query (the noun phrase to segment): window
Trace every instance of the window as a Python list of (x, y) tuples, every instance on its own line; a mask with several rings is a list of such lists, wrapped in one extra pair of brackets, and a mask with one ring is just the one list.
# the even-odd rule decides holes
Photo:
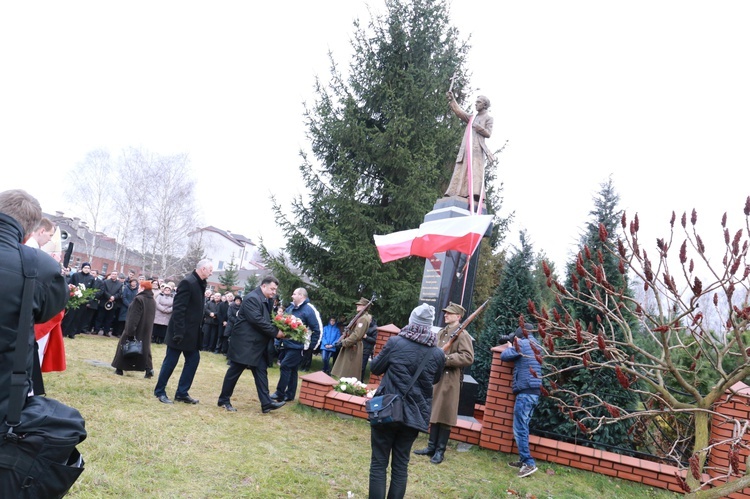
[(224, 270), (224, 263), (223, 261), (219, 261), (217, 270), (221, 271)]
[(108, 263), (103, 263), (102, 266), (101, 273), (104, 274), (108, 274)]

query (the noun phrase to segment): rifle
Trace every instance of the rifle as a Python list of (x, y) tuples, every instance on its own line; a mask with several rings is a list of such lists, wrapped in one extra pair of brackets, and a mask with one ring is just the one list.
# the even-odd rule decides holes
[(490, 299), (488, 299), (471, 314), (467, 318), (464, 322), (460, 324), (458, 328), (453, 332), (446, 343), (442, 348), (444, 352), (447, 352), (452, 344), (459, 336), (468, 326), (483, 310), (487, 305)]
[[(355, 327), (360, 318), (367, 312), (372, 305), (376, 298), (376, 294), (373, 294), (367, 305), (365, 305), (363, 309), (356, 314), (344, 329), (341, 340), (347, 337), (351, 334), (351, 330)], [(340, 343), (340, 339), (337, 343)]]

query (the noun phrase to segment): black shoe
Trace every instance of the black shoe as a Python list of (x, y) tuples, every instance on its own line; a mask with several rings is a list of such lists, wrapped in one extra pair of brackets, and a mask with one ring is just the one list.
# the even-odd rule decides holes
[(174, 399), (176, 401), (191, 404), (198, 404), (200, 400), (192, 398), (188, 395), (186, 396), (175, 396)]
[(115, 372), (116, 375), (122, 376), (124, 375), (123, 370), (119, 369), (116, 369)]
[(222, 405), (219, 406), (224, 409), (228, 412), (236, 412), (237, 410), (237, 409), (233, 407), (230, 403), (226, 403)]
[(152, 378), (154, 374), (153, 370), (146, 370), (144, 378), (148, 379)]
[(432, 457), (435, 453), (435, 451), (434, 447), (430, 447), (428, 444), (428, 447), (421, 449), (415, 450), (414, 449), (413, 454), (418, 455), (424, 455)]
[(439, 464), (443, 462), (444, 458), (444, 451), (442, 450), (436, 450), (430, 461), (433, 464)]
[(279, 396), (277, 392), (275, 392), (271, 394), (270, 395), (271, 400), (275, 401), (279, 401), (282, 397)]
[(286, 402), (290, 402), (294, 400), (294, 398), (284, 398), (285, 403)]
[(166, 404), (173, 404), (173, 401), (169, 399), (166, 395), (161, 395), (157, 397), (160, 402)]
[(268, 413), (273, 410), (279, 409), (285, 405), (285, 402), (281, 401), (282, 402), (273, 402), (269, 405), (262, 408), (262, 412), (264, 413)]

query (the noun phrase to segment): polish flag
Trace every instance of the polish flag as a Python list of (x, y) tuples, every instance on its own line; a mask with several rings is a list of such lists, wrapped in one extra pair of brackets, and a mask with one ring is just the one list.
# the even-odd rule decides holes
[(382, 235), (373, 235), (374, 239), (381, 261), (385, 263), (409, 256), (417, 256), (429, 258), (438, 253), (453, 250), (469, 255), (473, 254), (493, 220), (494, 215), (477, 215), (443, 219), (422, 223), (419, 228)]

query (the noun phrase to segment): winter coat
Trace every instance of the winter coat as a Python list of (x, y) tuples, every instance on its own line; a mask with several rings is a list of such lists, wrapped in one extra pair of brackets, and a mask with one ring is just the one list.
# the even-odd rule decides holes
[(155, 295), (155, 300), (156, 312), (154, 320), (154, 324), (163, 325), (168, 325), (172, 313), (173, 307), (174, 296), (171, 292), (169, 295), (162, 293)]
[(206, 281), (200, 278), (194, 270), (184, 278), (178, 285), (173, 302), (172, 314), (168, 325), (165, 342), (169, 347), (184, 351), (198, 351), (202, 342), (201, 326), (204, 308), (204, 295), (206, 287)]
[(130, 283), (125, 283), (121, 291), (121, 306), (118, 313), (118, 321), (122, 322), (126, 321), (128, 309), (138, 292), (138, 288), (132, 289), (129, 284)]
[(325, 345), (333, 345), (337, 342), (341, 335), (341, 331), (338, 324), (328, 324), (323, 328), (323, 332), (321, 344), (321, 349), (325, 351), (335, 352), (337, 348), (333, 347), (327, 349)]
[[(372, 361), (370, 367), (372, 373), (376, 375), (384, 375), (376, 394), (401, 394), (403, 401), (404, 426), (426, 432), (428, 428), (432, 403), (433, 385), (439, 381), (444, 367), (444, 354), (437, 346), (430, 347), (410, 340), (401, 336), (393, 336), (386, 343), (382, 350)], [(422, 361), (425, 355), (430, 357), (416, 381), (408, 393), (404, 393)]]
[[(512, 389), (514, 394), (523, 393), (527, 393), (539, 395), (542, 382), (542, 368), (536, 357), (532, 343), (541, 356), (542, 350), (534, 337), (530, 334), (527, 338), (521, 337), (517, 337), (518, 344), (521, 351), (519, 353), (512, 345), (501, 352), (501, 360), (505, 362), (514, 362)], [(531, 374), (532, 369), (536, 375)]]
[(377, 328), (378, 326), (376, 321), (373, 317), (372, 319), (365, 336), (363, 338), (363, 359), (368, 358), (372, 355), (377, 339), (378, 332)]
[(122, 288), (122, 284), (118, 280), (106, 279), (101, 282), (100, 288), (102, 292), (99, 298), (99, 304), (102, 308), (109, 301), (110, 297), (114, 297), (115, 299), (114, 303), (117, 303), (118, 296), (119, 296)]
[(232, 329), (227, 356), (231, 361), (248, 366), (255, 367), (263, 364), (270, 365), (269, 347), (278, 332), (278, 328), (271, 322), (271, 314), (273, 305), (272, 301), (264, 296), (260, 286), (246, 295), (242, 302), (237, 316), (237, 320)]
[(240, 308), (240, 305), (236, 305), (234, 301), (228, 306), (227, 317), (227, 325), (223, 333), (223, 337), (231, 337), (232, 330), (237, 321), (237, 314)]
[(369, 314), (364, 314), (359, 320), (349, 335), (341, 338), (341, 348), (336, 361), (331, 372), (332, 376), (339, 378), (344, 377), (352, 377), (358, 379), (361, 375), (363, 346), (362, 339), (365, 335), (372, 318)]
[(0, 412), (3, 416), (7, 413), (12, 371), (14, 366), (18, 323), (24, 282), (20, 252), (24, 251), (30, 261), (36, 261), (37, 274), (31, 307), (32, 315), (22, 327), (27, 328), (29, 341), (26, 359), (26, 377), (24, 389), (24, 396), (32, 387), (33, 356), (36, 355), (34, 346), (35, 336), (33, 324), (47, 322), (63, 310), (68, 300), (69, 290), (64, 278), (60, 272), (60, 264), (42, 251), (22, 245), (23, 229), (15, 219), (0, 212), (0, 280), (5, 294), (0, 302)]
[(309, 301), (309, 299), (305, 299), (299, 306), (292, 304), (287, 307), (284, 314), (290, 314), (299, 318), (308, 329), (308, 333), (304, 344), (293, 340), (286, 339), (280, 340), (281, 348), (300, 350), (312, 347), (314, 350), (317, 342), (319, 344), (322, 325), (321, 319), (317, 310)]
[[(151, 350), (151, 339), (156, 307), (152, 290), (144, 290), (136, 295), (128, 310), (125, 327), (119, 340), (114, 358), (111, 365), (115, 368), (125, 371), (144, 371), (153, 369)], [(126, 359), (122, 356), (122, 345), (129, 339), (134, 338), (143, 342), (143, 355)]]
[(217, 320), (219, 331), (219, 337), (224, 336), (225, 324), (223, 323), (228, 322), (228, 313), (229, 303), (225, 300), (219, 302), (218, 310), (217, 315)]
[[(459, 335), (446, 352), (445, 366), (441, 380), (433, 388), (432, 412), (430, 418), (430, 423), (438, 423), (446, 425), (455, 426), (457, 422), (457, 416), (464, 368), (473, 364), (474, 358), (473, 341), (470, 335), (464, 331)], [(438, 332), (438, 341), (437, 346), (441, 348), (447, 343), (451, 335), (459, 326), (445, 327)]]
[[(218, 313), (220, 302), (216, 302), (213, 298), (205, 303), (203, 315), (203, 334), (206, 335), (208, 334), (212, 327), (216, 327), (218, 323)], [(215, 314), (211, 317), (211, 313)]]
[(97, 299), (101, 291), (98, 286), (98, 280), (89, 273), (85, 273), (80, 271), (72, 275), (70, 279), (70, 283), (76, 286), (82, 284), (88, 289), (95, 289), (96, 293), (92, 299), (88, 302), (86, 306), (88, 307), (92, 304), (95, 309), (98, 305)]

